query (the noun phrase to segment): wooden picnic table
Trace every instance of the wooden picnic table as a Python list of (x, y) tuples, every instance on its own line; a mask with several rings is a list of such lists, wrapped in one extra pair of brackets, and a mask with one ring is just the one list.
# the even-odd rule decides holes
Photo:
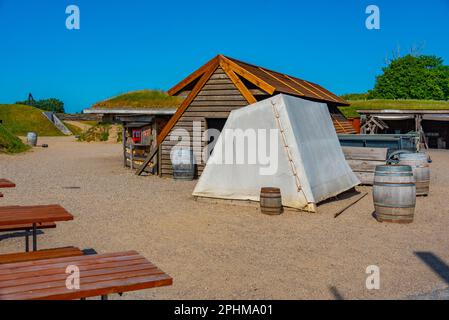
[(73, 216), (62, 207), (59, 205), (37, 205), (33, 206), (10, 206), (0, 207), (0, 226), (8, 226), (22, 224), (32, 224), (33, 247), (33, 251), (37, 251), (37, 224), (41, 223), (73, 220)]
[[(84, 299), (89, 297), (100, 296), (104, 299), (110, 294), (127, 292), (163, 286), (172, 285), (172, 278), (135, 251), (128, 251), (119, 253), (101, 254), (80, 256), (50, 259), (6, 264), (0, 265), (0, 300), (61, 300)], [(73, 289), (67, 288), (66, 281), (69, 275), (66, 271), (68, 266), (75, 266), (79, 267), (80, 283), (79, 289)]]
[(0, 188), (13, 188), (17, 186), (12, 182), (6, 179), (0, 178)]

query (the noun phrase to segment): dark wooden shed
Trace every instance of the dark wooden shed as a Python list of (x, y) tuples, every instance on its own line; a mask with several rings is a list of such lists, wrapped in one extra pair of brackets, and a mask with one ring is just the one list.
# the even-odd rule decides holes
[[(157, 139), (159, 158), (159, 174), (163, 176), (172, 176), (172, 166), (170, 158), (171, 149), (175, 144), (179, 145), (179, 141), (172, 141), (170, 134), (176, 130), (178, 136), (183, 134), (178, 129), (189, 133), (184, 136), (187, 147), (193, 141), (202, 147), (194, 147), (195, 157), (201, 157), (201, 153), (208, 143), (207, 139), (201, 138), (206, 129), (212, 128), (221, 130), (231, 111), (270, 97), (277, 94), (283, 93), (315, 101), (327, 103), (337, 133), (356, 133), (353, 127), (340, 112), (337, 107), (349, 103), (317, 84), (221, 55), (218, 55), (190, 75), (168, 91), (171, 96), (180, 96), (185, 98), (179, 108), (159, 134)], [(197, 177), (201, 174), (204, 168), (205, 163), (197, 163)], [(195, 135), (193, 128), (194, 124), (202, 128)]]

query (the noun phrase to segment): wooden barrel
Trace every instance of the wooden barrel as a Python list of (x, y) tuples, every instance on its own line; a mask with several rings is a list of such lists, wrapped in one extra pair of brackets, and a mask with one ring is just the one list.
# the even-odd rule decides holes
[(412, 168), (407, 165), (378, 165), (375, 170), (373, 190), (373, 196), (375, 211), (375, 216), (377, 220), (381, 222), (410, 223), (413, 221), (416, 201), (416, 188)]
[(171, 159), (173, 171), (173, 178), (177, 180), (193, 180), (195, 175), (195, 164), (193, 150), (190, 148), (173, 148), (171, 152)]
[(283, 211), (281, 195), (280, 189), (278, 188), (266, 187), (262, 187), (260, 194), (260, 208), (262, 213), (270, 215), (280, 215)]
[(428, 162), (428, 158), (426, 154), (421, 152), (416, 153), (403, 153), (399, 155), (399, 164), (403, 165), (407, 165), (411, 166), (415, 178), (416, 188), (416, 196), (426, 196), (429, 194), (430, 176), (430, 167)]
[(34, 147), (35, 146), (37, 145), (37, 136), (38, 136), (36, 132), (28, 132), (27, 135), (27, 144)]

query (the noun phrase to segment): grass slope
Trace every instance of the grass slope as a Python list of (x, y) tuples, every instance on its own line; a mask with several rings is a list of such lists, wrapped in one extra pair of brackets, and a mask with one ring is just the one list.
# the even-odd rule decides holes
[(0, 123), (0, 152), (3, 153), (18, 153), (23, 152), (29, 149), (29, 146), (25, 145), (20, 139), (15, 136), (10, 132), (2, 125)]
[(358, 100), (348, 101), (351, 105), (347, 107), (338, 107), (347, 118), (357, 118), (360, 116), (357, 112), (357, 110), (368, 109), (434, 109), (445, 109), (449, 110), (449, 101), (422, 100)]
[(169, 108), (178, 107), (181, 102), (182, 102), (182, 98), (170, 96), (163, 91), (155, 90), (141, 90), (127, 93), (96, 103), (91, 107), (102, 109), (127, 108)]
[(12, 104), (8, 105), (0, 104), (0, 118), (3, 122), (4, 127), (9, 130), (13, 134), (19, 136), (25, 136), (29, 131), (37, 132), (39, 136), (61, 136), (63, 135), (42, 113), (39, 109), (29, 106)]

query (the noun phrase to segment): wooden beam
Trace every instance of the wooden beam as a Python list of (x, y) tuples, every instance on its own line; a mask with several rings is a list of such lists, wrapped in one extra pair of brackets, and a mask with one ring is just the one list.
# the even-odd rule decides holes
[(229, 59), (221, 55), (220, 56), (220, 65), (228, 65), (229, 68), (237, 74), (244, 78), (258, 87), (264, 91), (271, 95), (274, 93), (276, 88), (272, 86), (266, 82), (245, 69)]
[(162, 143), (165, 138), (186, 110), (190, 104), (197, 95), (202, 88), (210, 77), (218, 67), (218, 58), (213, 65), (211, 64), (195, 86), (191, 92), (187, 97), (181, 104), (174, 115), (170, 119), (164, 127), (159, 134), (157, 138), (157, 144)]
[(255, 98), (248, 89), (243, 83), (229, 66), (228, 64), (219, 62), (221, 67), (225, 72), (240, 92), (243, 96), (248, 102), (250, 104), (256, 103), (257, 101)]
[[(159, 146), (156, 146), (150, 154), (145, 160), (141, 166), (137, 169), (135, 173), (136, 175), (140, 175), (145, 169), (154, 157), (158, 152), (159, 148)], [(131, 155), (131, 169), (133, 165), (132, 160), (133, 162), (132, 154)], [(132, 153), (132, 148), (131, 151)]]
[(213, 65), (216, 65), (219, 59), (218, 55), (211, 60), (195, 71), (183, 80), (173, 87), (166, 92), (170, 95), (174, 95), (180, 91), (194, 81), (203, 75)]
[(257, 68), (262, 71), (279, 82), (290, 88), (294, 91), (298, 93), (300, 96), (304, 96), (305, 94), (294, 87), (290, 85), (286, 82), (277, 77), (270, 72), (260, 67)]

